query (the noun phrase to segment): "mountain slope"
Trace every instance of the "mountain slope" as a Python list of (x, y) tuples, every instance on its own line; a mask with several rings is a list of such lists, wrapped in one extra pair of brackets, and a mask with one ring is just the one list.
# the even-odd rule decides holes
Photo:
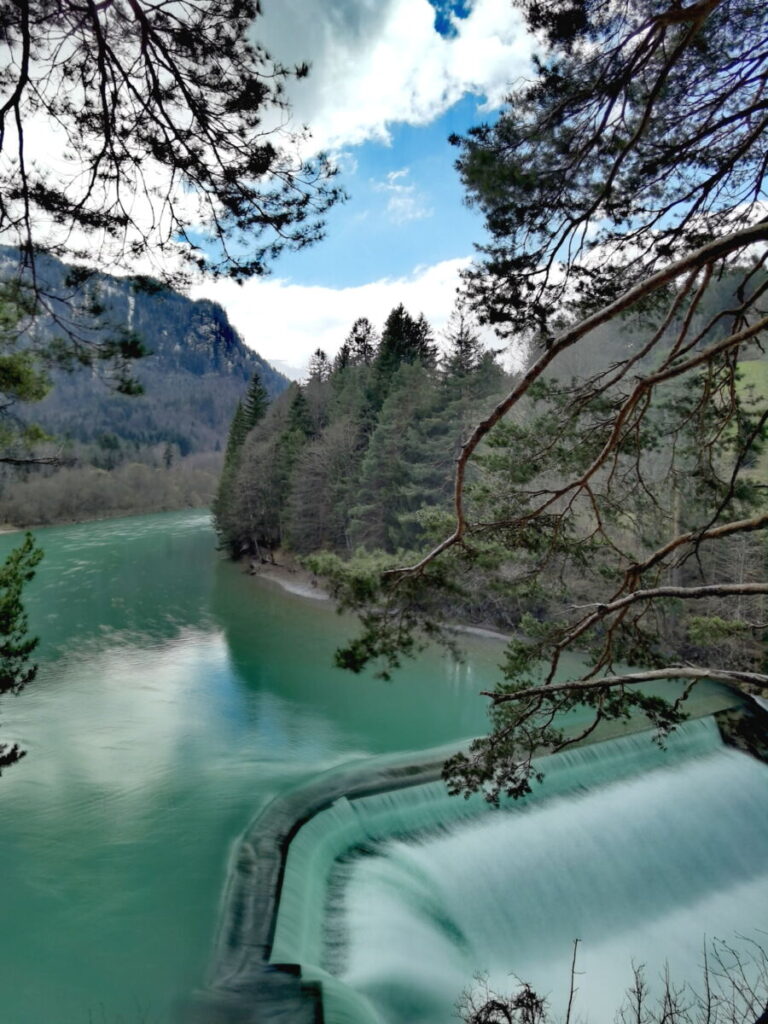
[[(152, 354), (135, 363), (134, 375), (143, 385), (145, 394), (133, 398), (118, 394), (88, 369), (54, 373), (55, 387), (44, 401), (22, 410), (23, 417), (34, 420), (58, 437), (86, 444), (97, 442), (106, 434), (140, 446), (174, 443), (182, 455), (193, 452), (217, 450), (224, 443), (235, 406), (255, 371), (272, 398), (288, 387), (288, 380), (245, 344), (230, 324), (222, 307), (208, 300), (194, 301), (174, 291), (132, 279), (97, 275), (90, 281), (105, 312), (99, 317), (104, 326), (90, 332), (95, 341), (115, 330), (133, 331)], [(67, 284), (68, 267), (51, 257), (39, 256), (36, 270), (49, 293), (63, 295), (73, 292)], [(50, 318), (40, 317), (33, 327), (38, 343), (54, 339), (57, 332)], [(11, 249), (0, 250), (0, 269), (16, 259)]]

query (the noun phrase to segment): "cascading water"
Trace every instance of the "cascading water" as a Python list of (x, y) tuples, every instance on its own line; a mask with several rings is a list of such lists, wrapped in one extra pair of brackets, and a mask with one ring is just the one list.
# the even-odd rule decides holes
[[(631, 980), (631, 962), (646, 963), (653, 982), (668, 962), (673, 979), (698, 981), (704, 937), (727, 937), (765, 926), (768, 921), (768, 767), (720, 745), (711, 720), (686, 726), (710, 747), (709, 756), (686, 759), (664, 769), (606, 785), (603, 771), (599, 787), (582, 794), (530, 803), (521, 813), (493, 815), (442, 836), (411, 842), (391, 841), (377, 856), (357, 858), (347, 868), (343, 920), (346, 940), (331, 969), (352, 988), (368, 997), (386, 1023), (446, 1024), (455, 1000), (477, 971), (488, 972), (492, 985), (504, 992), (515, 987), (510, 971), (550, 998), (555, 1013), (565, 1008), (573, 939), (580, 938), (578, 1009), (594, 1021), (611, 1021)], [(601, 753), (600, 746), (572, 752), (566, 769), (593, 785)], [(647, 736), (618, 741), (629, 759), (636, 744), (648, 744)]]
[[(661, 751), (644, 733), (574, 750), (545, 760), (546, 784), (531, 798), (494, 811), (482, 801), (449, 798), (440, 782), (337, 803), (302, 827), (292, 844), (283, 886), (272, 960), (315, 964), (335, 977), (324, 982), (325, 1019), (330, 1024), (375, 1020), (390, 1024), (444, 1024), (451, 1019), (455, 1000), (477, 971), (486, 971), (499, 990), (511, 988), (510, 971), (549, 994), (556, 1012), (567, 992), (572, 940), (581, 939), (578, 988), (582, 1017), (611, 1021), (631, 978), (631, 963), (645, 961), (653, 978), (663, 969), (665, 956), (677, 978), (695, 977), (705, 934), (726, 936), (768, 923), (768, 767), (723, 746), (713, 718), (685, 724)], [(311, 970), (304, 975), (322, 979), (322, 972)]]

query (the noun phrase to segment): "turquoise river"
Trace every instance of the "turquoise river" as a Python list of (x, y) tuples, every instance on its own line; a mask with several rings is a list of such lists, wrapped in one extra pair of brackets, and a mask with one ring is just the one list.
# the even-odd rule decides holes
[[(273, 582), (253, 579), (218, 556), (207, 513), (194, 511), (45, 529), (36, 534), (47, 553), (28, 598), (32, 629), (41, 636), (39, 677), (19, 696), (2, 702), (0, 737), (21, 741), (29, 755), (0, 779), (0, 1023), (5, 1024), (176, 1024), (178, 1008), (205, 980), (228, 863), (238, 836), (272, 798), (352, 759), (449, 743), (485, 730), (485, 707), (477, 692), (493, 681), (501, 644), (472, 638), (464, 665), (434, 653), (407, 667), (390, 683), (333, 670), (333, 647), (354, 628), (327, 603), (286, 592)], [(584, 956), (599, 990), (600, 966), (618, 978), (633, 955), (661, 954), (665, 934), (686, 964), (706, 934), (765, 927), (768, 916), (768, 767), (722, 747), (712, 729), (703, 725), (665, 765), (644, 745), (636, 773), (617, 769), (594, 747), (589, 785), (556, 783), (549, 799), (473, 828), (411, 840), (395, 838), (378, 856), (343, 862), (330, 879), (340, 907), (328, 918), (328, 949), (316, 955), (389, 1024), (450, 1023), (452, 1002), (476, 969), (529, 976), (548, 991), (558, 987), (575, 936), (591, 943)], [(521, 911), (514, 925), (498, 900), (501, 892)], [(10, 534), (0, 538), (0, 557), (19, 539)], [(553, 773), (564, 775), (585, 769), (568, 761)], [(628, 861), (635, 867), (625, 879), (615, 869)]]

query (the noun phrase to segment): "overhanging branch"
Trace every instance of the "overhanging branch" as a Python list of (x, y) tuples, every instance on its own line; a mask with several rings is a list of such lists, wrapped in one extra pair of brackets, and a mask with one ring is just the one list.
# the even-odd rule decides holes
[(677, 679), (710, 680), (753, 685), (763, 689), (768, 689), (768, 675), (753, 672), (693, 666), (671, 666), (663, 668), (601, 677), (597, 679), (579, 679), (566, 682), (524, 688), (510, 693), (500, 693), (492, 691), (481, 691), (481, 695), (490, 698), (494, 706), (536, 698), (545, 698), (558, 693), (570, 693), (575, 695), (653, 681), (667, 681)]
[[(558, 355), (572, 346), (592, 330), (610, 321), (686, 273), (713, 263), (757, 243), (768, 241), (768, 218), (709, 243), (635, 285), (613, 302), (560, 334), (525, 373), (516, 385), (488, 416), (479, 423), (462, 447), (457, 463), (454, 485), (454, 507), (456, 522), (455, 530), (421, 559), (412, 565), (388, 570), (383, 573), (384, 578), (399, 578), (420, 573), (441, 554), (461, 541), (467, 528), (464, 506), (464, 488), (467, 463), (479, 444), (527, 392)], [(648, 379), (652, 383), (678, 376), (683, 370), (679, 366)], [(701, 353), (687, 361), (685, 369), (694, 368), (707, 358)], [(754, 325), (740, 333), (746, 338), (753, 337), (756, 332)], [(723, 348), (723, 342), (719, 342), (708, 350), (715, 354)]]

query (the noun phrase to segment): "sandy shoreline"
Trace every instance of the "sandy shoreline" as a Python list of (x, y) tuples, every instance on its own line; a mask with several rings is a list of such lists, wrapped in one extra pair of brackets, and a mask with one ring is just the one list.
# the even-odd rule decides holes
[[(287, 592), (312, 600), (332, 601), (330, 594), (325, 590), (316, 576), (295, 562), (292, 556), (281, 551), (278, 564), (252, 562), (248, 573), (255, 578), (266, 580), (277, 585)], [(485, 639), (508, 642), (512, 635), (500, 631), (489, 625), (477, 625), (461, 623), (446, 623), (446, 628), (453, 632)]]
[(258, 579), (264, 579), (276, 584), (288, 592), (312, 600), (330, 600), (330, 594), (320, 586), (316, 577), (312, 574), (298, 565), (282, 562), (277, 564), (253, 562), (249, 571), (250, 575)]

